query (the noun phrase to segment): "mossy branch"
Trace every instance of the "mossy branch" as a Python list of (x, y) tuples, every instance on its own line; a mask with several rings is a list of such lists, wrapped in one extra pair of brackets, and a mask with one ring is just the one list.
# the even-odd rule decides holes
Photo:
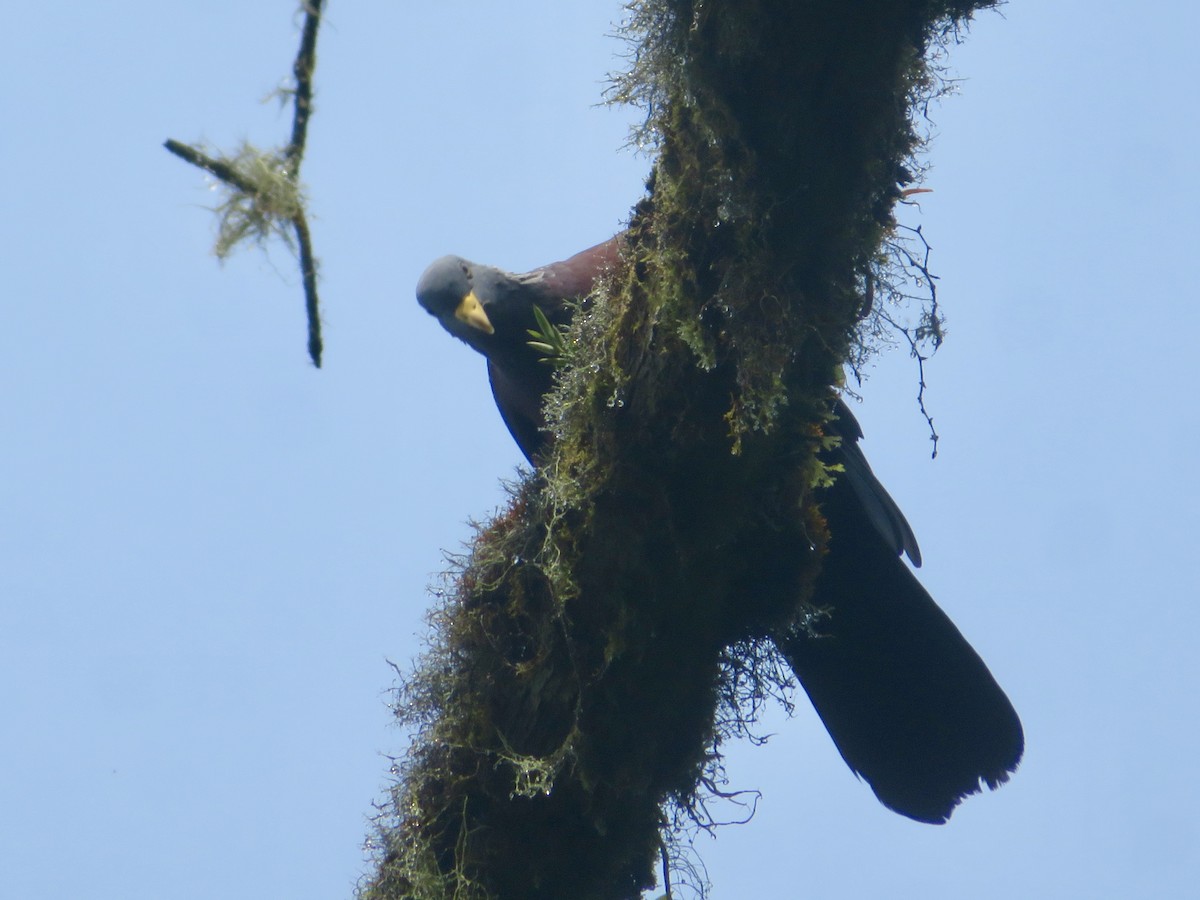
[[(638, 0), (627, 5), (633, 65), (614, 93), (647, 109), (642, 145), (658, 147), (651, 191), (634, 212), (623, 268), (573, 319), (546, 416), (556, 441), (536, 473), (516, 488), (509, 508), (480, 533), (435, 618), (436, 642), (402, 691), (398, 711), (418, 732), (378, 828), (379, 867), (362, 897), (632, 900), (653, 884), (665, 845), (671, 873), (687, 869), (676, 848), (685, 822), (708, 828), (718, 820), (705, 798), (736, 800), (719, 775), (722, 742), (748, 733), (758, 708), (789, 682), (774, 639), (822, 614), (806, 604), (829, 535), (811, 497), (830, 475), (819, 459), (834, 385), (855, 341), (864, 304), (864, 278), (895, 233), (894, 206), (913, 177), (913, 155), (922, 145), (911, 115), (929, 77), (926, 53), (983, 3), (913, 0)], [(546, 322), (535, 337), (548, 355), (560, 356)]]
[(169, 138), (163, 145), (169, 152), (210, 173), (222, 184), (227, 194), (216, 210), (220, 218), (214, 252), (222, 261), (240, 244), (248, 239), (262, 245), (272, 236), (280, 238), (297, 255), (301, 270), (308, 326), (308, 353), (315, 367), (320, 368), (323, 348), (318, 297), (318, 268), (305, 210), (306, 200), (300, 174), (311, 114), (317, 37), (323, 0), (309, 0), (303, 5), (304, 21), (300, 47), (293, 65), (294, 85), (284, 92), (293, 98), (293, 123), (291, 139), (285, 147), (272, 151), (262, 151), (245, 142), (233, 156), (211, 156), (202, 149)]

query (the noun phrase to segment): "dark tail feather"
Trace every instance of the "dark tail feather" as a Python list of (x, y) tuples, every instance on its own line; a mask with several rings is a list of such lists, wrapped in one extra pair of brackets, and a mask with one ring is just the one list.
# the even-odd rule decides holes
[(993, 789), (1008, 779), (1023, 754), (1023, 732), (1017, 713), (983, 662), (876, 529), (844, 477), (828, 491), (822, 506), (832, 537), (812, 602), (830, 613), (812, 622), (812, 633), (798, 626), (777, 641), (849, 767), (866, 780), (884, 805), (919, 822), (944, 823), (963, 798), (980, 790), (980, 779)]

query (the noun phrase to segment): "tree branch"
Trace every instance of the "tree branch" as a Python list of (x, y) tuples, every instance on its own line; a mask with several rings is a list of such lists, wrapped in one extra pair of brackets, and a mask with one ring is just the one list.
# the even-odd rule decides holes
[(308, 352), (313, 365), (320, 368), (323, 348), (317, 281), (318, 267), (304, 209), (305, 203), (300, 174), (312, 105), (316, 43), (322, 8), (322, 0), (307, 0), (300, 47), (293, 66), (295, 84), (290, 90), (294, 97), (294, 113), (291, 141), (281, 150), (263, 152), (244, 144), (234, 157), (212, 157), (197, 147), (168, 138), (164, 145), (169, 152), (208, 172), (224, 185), (228, 192), (218, 209), (222, 219), (214, 252), (222, 259), (246, 238), (252, 238), (261, 245), (272, 235), (279, 237), (297, 254), (301, 269), (308, 329)]
[(552, 451), (498, 519), (480, 533), (452, 591), (435, 614), (438, 639), (400, 694), (399, 714), (418, 731), (380, 828), (380, 869), (361, 895), (368, 900), (420, 897), (631, 900), (655, 882), (665, 804), (700, 815), (723, 738), (745, 732), (746, 713), (728, 706), (773, 694), (772, 640), (803, 617), (828, 534), (812, 493), (830, 477), (818, 457), (836, 381), (863, 308), (861, 278), (894, 228), (893, 212), (920, 142), (909, 115), (927, 73), (925, 53), (958, 20), (986, 3), (922, 0), (636, 0), (627, 4), (634, 67), (613, 92), (646, 105), (648, 143), (659, 147), (651, 193), (634, 211), (625, 265), (608, 290), (573, 317), (569, 356), (546, 408), (556, 436)]

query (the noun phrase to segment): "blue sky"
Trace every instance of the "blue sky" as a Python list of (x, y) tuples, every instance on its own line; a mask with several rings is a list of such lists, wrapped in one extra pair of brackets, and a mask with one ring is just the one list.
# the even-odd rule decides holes
[[(618, 3), (332, 3), (321, 44), (307, 168), (322, 275), (327, 365), (319, 373), (305, 362), (301, 289), (288, 253), (242, 254), (220, 268), (210, 256), (213, 195), (202, 176), (161, 150), (162, 139), (283, 142), (290, 120), (262, 98), (286, 75), (297, 42), (291, 0), (268, 3), (16, 4), (6, 15), (0, 166), (7, 176), (0, 231), (4, 321), (0, 359), (0, 699), (7, 723), (0, 756), (0, 896), (96, 898), (347, 897), (362, 871), (366, 821), (405, 742), (386, 709), (391, 659), (404, 666), (421, 650), (428, 587), (477, 519), (495, 509), (520, 457), (492, 407), (481, 360), (447, 338), (413, 300), (412, 287), (427, 261), (448, 252), (522, 271), (610, 236), (639, 196), (648, 161), (621, 149), (633, 113), (595, 106), (622, 45), (606, 36)], [(916, 528), (927, 561), (920, 577), (988, 662), (1025, 720), (1028, 748), (1022, 769), (1002, 791), (967, 801), (947, 827), (921, 826), (887, 812), (845, 768), (802, 696), (796, 717), (771, 716), (769, 746), (731, 749), (732, 786), (764, 792), (754, 822), (698, 841), (718, 898), (766, 896), (952, 898), (1183, 896), (1200, 880), (1197, 530), (1196, 285), (1197, 7), (1181, 1), (1115, 5), (1046, 0), (983, 16), (950, 59), (962, 92), (939, 107), (928, 194), (917, 217), (932, 246), (951, 338), (926, 371), (942, 452), (931, 463), (911, 364), (900, 349), (880, 361), (862, 392), (867, 455)]]

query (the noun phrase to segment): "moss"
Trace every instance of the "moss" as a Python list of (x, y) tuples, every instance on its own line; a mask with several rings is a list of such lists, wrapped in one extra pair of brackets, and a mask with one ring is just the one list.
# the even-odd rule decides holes
[(760, 703), (787, 681), (772, 650), (771, 635), (820, 615), (806, 605), (828, 535), (812, 492), (835, 475), (819, 459), (834, 384), (859, 332), (865, 279), (894, 230), (892, 211), (920, 143), (909, 110), (926, 77), (927, 47), (977, 3), (645, 0), (632, 5), (631, 25), (640, 41), (633, 73), (616, 92), (649, 105), (649, 139), (660, 148), (649, 196), (634, 210), (626, 264), (574, 319), (547, 416), (557, 440), (539, 472), (517, 488), (510, 508), (481, 532), (437, 621), (437, 640), (406, 688), (402, 713), (419, 729), (380, 831), (383, 860), (364, 897), (635, 898), (652, 883), (667, 807), (699, 817), (696, 792), (720, 764), (721, 741), (747, 731)]

